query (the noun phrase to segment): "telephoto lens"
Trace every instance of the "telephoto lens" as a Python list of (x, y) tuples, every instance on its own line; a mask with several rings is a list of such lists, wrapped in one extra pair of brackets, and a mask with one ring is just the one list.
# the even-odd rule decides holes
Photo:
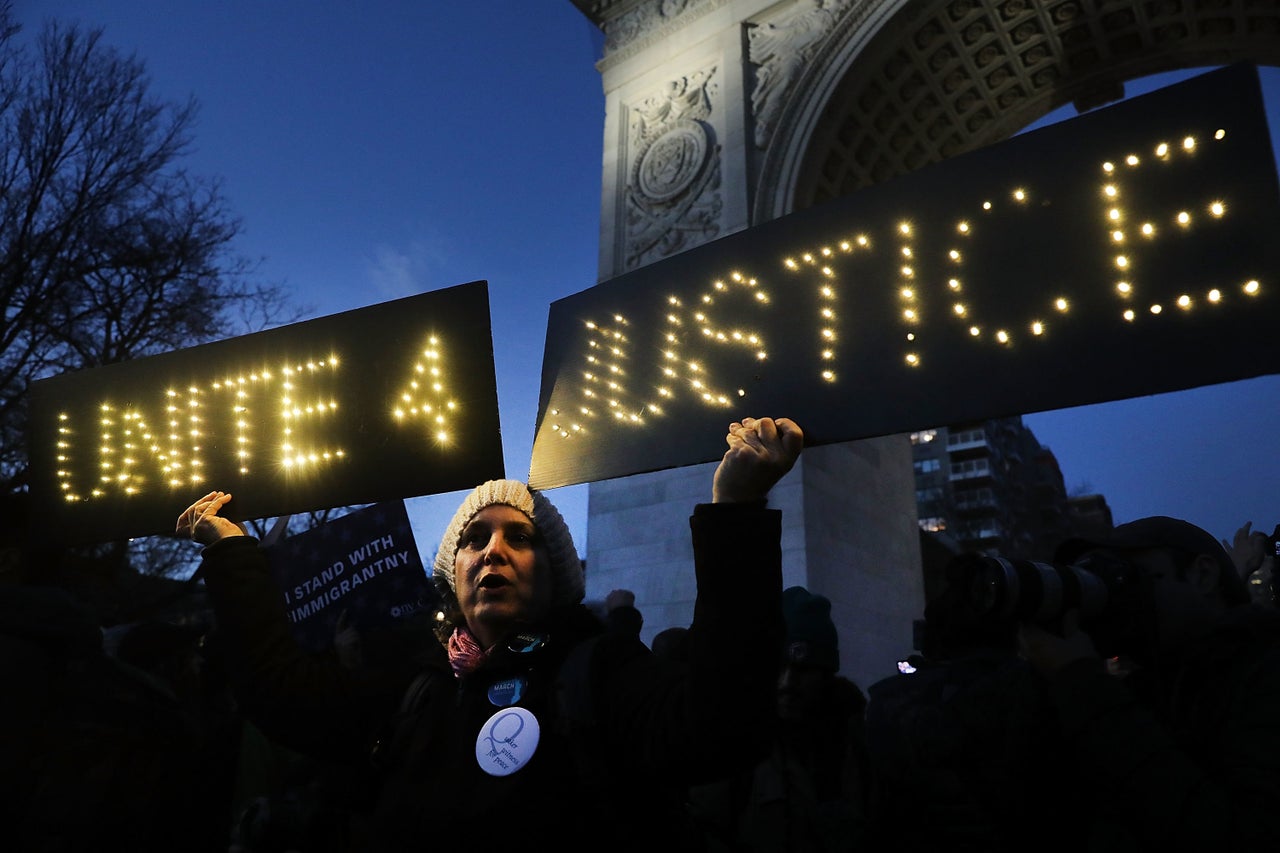
[(970, 580), (970, 599), (976, 610), (983, 617), (1000, 621), (1025, 621), (1043, 625), (1056, 624), (1067, 610), (1080, 609), (1082, 623), (1096, 619), (1105, 611), (1108, 599), (1108, 588), (1101, 578), (1076, 566), (1063, 566), (1027, 560), (1012, 560), (1001, 557), (986, 556), (981, 558)]
[(1079, 611), (1081, 624), (1085, 625), (1124, 615), (1136, 604), (1140, 575), (1132, 565), (1117, 556), (1101, 552), (1092, 552), (1075, 564), (1065, 565), (976, 554), (958, 560), (955, 570), (961, 573), (967, 586), (969, 606), (978, 619), (999, 622), (1029, 622), (1050, 628), (1060, 626), (1062, 614), (1074, 609)]

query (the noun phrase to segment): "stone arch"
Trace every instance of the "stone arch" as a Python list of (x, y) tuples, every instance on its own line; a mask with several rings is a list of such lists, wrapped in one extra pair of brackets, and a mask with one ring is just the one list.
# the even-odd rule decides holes
[(1162, 72), (1242, 61), (1280, 66), (1280, 0), (1002, 0), (892, 0), (878, 4), (863, 4), (846, 14), (824, 43), (780, 117), (761, 164), (751, 221), (756, 224), (835, 198), (962, 153), (1003, 140), (1053, 109), (1071, 103), (1083, 111), (1123, 97), (1125, 81)]

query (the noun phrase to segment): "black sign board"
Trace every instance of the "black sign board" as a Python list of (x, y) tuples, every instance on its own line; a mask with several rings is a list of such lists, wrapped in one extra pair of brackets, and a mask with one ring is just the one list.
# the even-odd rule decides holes
[(1235, 65), (933, 166), (880, 186), (731, 235), (560, 300), (551, 307), (530, 481), (535, 487), (548, 488), (715, 460), (723, 453), (726, 424), (740, 416), (790, 416), (799, 422), (814, 445), (1164, 392), (1280, 371), (1280, 217), (1275, 164), (1255, 68)]
[(33, 497), (42, 533), (72, 544), (172, 532), (179, 512), (213, 488), (234, 493), (236, 518), (255, 518), (457, 490), (504, 474), (486, 282), (480, 281), (201, 346), (43, 380), (33, 385), (30, 445)]

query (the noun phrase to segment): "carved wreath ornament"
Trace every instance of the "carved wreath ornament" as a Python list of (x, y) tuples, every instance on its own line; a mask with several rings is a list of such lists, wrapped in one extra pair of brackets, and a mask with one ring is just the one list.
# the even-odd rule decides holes
[(665, 132), (648, 147), (639, 159), (636, 168), (635, 185), (647, 200), (660, 203), (673, 199), (685, 192), (695, 183), (709, 159), (709, 142), (707, 131), (697, 121), (681, 120)]

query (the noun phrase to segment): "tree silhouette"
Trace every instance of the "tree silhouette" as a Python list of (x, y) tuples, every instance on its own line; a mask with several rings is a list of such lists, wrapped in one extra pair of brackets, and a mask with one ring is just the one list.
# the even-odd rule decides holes
[[(281, 286), (254, 280), (257, 265), (232, 250), (242, 222), (228, 210), (217, 179), (192, 175), (182, 166), (193, 140), (197, 102), (171, 103), (152, 96), (144, 63), (105, 44), (102, 31), (48, 21), (29, 44), (22, 42), (9, 0), (0, 0), (0, 303), (5, 311), (0, 327), (0, 494), (23, 490), (30, 480), (26, 437), (29, 385), (43, 378), (191, 346), (300, 319), (302, 308), (291, 306)], [(106, 562), (134, 563), (155, 574), (181, 573), (193, 555), (169, 539), (105, 544), (94, 550)]]
[(285, 322), (286, 299), (281, 287), (253, 281), (254, 265), (231, 249), (242, 223), (227, 210), (218, 181), (190, 175), (181, 164), (190, 146), (197, 107), (193, 100), (174, 105), (150, 96), (144, 63), (105, 45), (100, 29), (86, 30), (49, 21), (30, 45), (20, 44), (9, 2), (0, 2), (0, 298), (5, 311), (0, 331), (0, 491), (16, 491), (28, 481), (25, 436), (29, 384), (41, 378), (187, 347)]

